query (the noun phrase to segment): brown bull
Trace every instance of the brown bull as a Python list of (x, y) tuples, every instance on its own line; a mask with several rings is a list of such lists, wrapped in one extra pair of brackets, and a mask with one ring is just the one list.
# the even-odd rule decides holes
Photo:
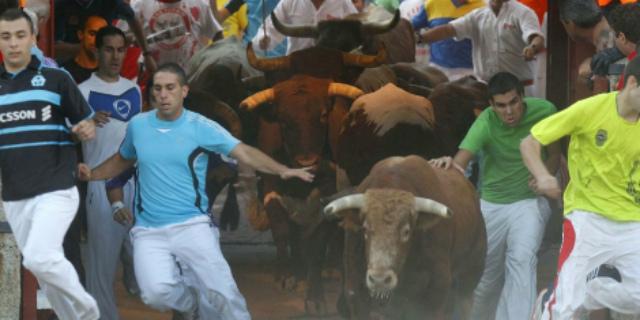
[(416, 156), (388, 158), (376, 164), (370, 173), (357, 189), (358, 193), (346, 196), (333, 201), (325, 207), (325, 215), (342, 218), (345, 231), (345, 291), (352, 319), (370, 319), (375, 317), (389, 319), (451, 319), (454, 308), (459, 308), (459, 319), (467, 319), (471, 305), (473, 292), (483, 272), (486, 249), (486, 236), (484, 222), (480, 212), (479, 200), (473, 187), (462, 174), (453, 169), (445, 170), (431, 167), (426, 160)]
[(390, 156), (402, 156), (414, 154), (429, 158), (455, 154), (458, 145), (475, 119), (474, 109), (488, 106), (484, 91), (476, 86), (477, 81), (463, 79), (457, 82), (440, 84), (433, 91), (428, 99), (405, 91), (392, 84), (388, 84), (376, 91), (362, 96), (355, 101), (344, 119), (337, 139), (336, 158), (339, 168), (339, 189), (360, 183), (375, 163)]
[(277, 250), (277, 266), (278, 278), (286, 286), (293, 284), (298, 277), (306, 277), (309, 283), (306, 298), (308, 302), (315, 303), (318, 311), (327, 310), (324, 302), (321, 275), (327, 243), (332, 231), (337, 232), (335, 224), (324, 221), (318, 216), (319, 212), (289, 210), (296, 204), (284, 207), (281, 198), (285, 196), (296, 201), (304, 203), (301, 207), (308, 208), (307, 203), (318, 208), (320, 196), (327, 196), (335, 193), (335, 171), (331, 162), (328, 134), (335, 98), (342, 97), (351, 101), (363, 93), (354, 87), (329, 80), (302, 75), (296, 75), (289, 79), (278, 83), (272, 88), (257, 93), (242, 102), (241, 107), (261, 112), (278, 127), (277, 135), (260, 132), (260, 140), (267, 140), (272, 143), (259, 143), (259, 147), (268, 154), (281, 161), (295, 167), (312, 166), (316, 168), (314, 183), (305, 183), (298, 181), (284, 181), (272, 176), (264, 176), (264, 202)]

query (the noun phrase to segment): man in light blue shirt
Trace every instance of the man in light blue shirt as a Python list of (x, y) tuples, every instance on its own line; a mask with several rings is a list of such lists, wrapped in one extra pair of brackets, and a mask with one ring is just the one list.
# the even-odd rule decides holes
[[(137, 182), (135, 208), (136, 221), (131, 231), (134, 250), (134, 264), (142, 299), (147, 304), (159, 310), (173, 309), (182, 313), (187, 320), (196, 313), (198, 295), (216, 309), (218, 319), (250, 319), (243, 296), (239, 292), (227, 263), (221, 253), (218, 240), (219, 231), (211, 222), (207, 214), (211, 204), (205, 193), (205, 175), (210, 153), (217, 153), (234, 158), (259, 171), (279, 175), (282, 179), (297, 178), (310, 182), (314, 179), (308, 168), (291, 169), (276, 162), (260, 151), (239, 141), (218, 124), (199, 114), (184, 109), (183, 102), (188, 92), (184, 71), (177, 64), (165, 64), (154, 74), (152, 90), (155, 109), (134, 117), (129, 124), (125, 138), (118, 153), (92, 170), (85, 164), (79, 164), (79, 177), (84, 180), (101, 180), (113, 177), (137, 163)], [(197, 294), (176, 276), (176, 259), (185, 264), (197, 277)], [(131, 217), (113, 217), (117, 219), (131, 219)]]

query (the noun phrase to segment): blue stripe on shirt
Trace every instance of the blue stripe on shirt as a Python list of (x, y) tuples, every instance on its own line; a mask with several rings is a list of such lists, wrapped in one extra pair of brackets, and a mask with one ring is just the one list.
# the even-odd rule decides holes
[(37, 131), (62, 131), (70, 134), (70, 130), (66, 126), (60, 125), (25, 125), (27, 126), (22, 126), (6, 129), (0, 129), (0, 135), (10, 134), (22, 132)]
[(67, 145), (72, 145), (75, 143), (71, 142), (67, 142), (52, 141), (48, 142), (39, 142), (29, 143), (15, 144), (7, 145), (0, 147), (0, 150), (3, 150), (14, 149), (32, 147), (47, 146), (56, 145), (60, 146)]
[(22, 92), (7, 94), (0, 96), (0, 106), (3, 106), (30, 101), (42, 101), (50, 103), (60, 107), (61, 100), (61, 96), (58, 94), (50, 91), (44, 90), (28, 90)]

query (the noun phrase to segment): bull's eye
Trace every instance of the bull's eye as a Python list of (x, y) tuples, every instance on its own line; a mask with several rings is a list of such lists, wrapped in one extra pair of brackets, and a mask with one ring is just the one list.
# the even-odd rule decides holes
[(401, 239), (403, 242), (407, 242), (409, 240), (411, 232), (411, 229), (409, 225), (407, 224), (403, 226), (400, 233)]

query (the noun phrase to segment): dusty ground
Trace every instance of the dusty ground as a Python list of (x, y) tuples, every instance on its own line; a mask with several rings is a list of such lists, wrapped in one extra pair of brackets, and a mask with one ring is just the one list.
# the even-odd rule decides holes
[[(253, 319), (260, 320), (301, 319), (341, 319), (337, 314), (335, 307), (339, 286), (339, 280), (335, 277), (326, 279), (325, 283), (327, 292), (328, 314), (324, 317), (314, 317), (305, 315), (303, 299), (304, 289), (301, 283), (295, 292), (284, 291), (277, 286), (274, 280), (272, 270), (272, 262), (275, 255), (275, 249), (268, 245), (228, 245), (223, 247), (225, 255), (229, 261), (240, 290), (244, 295)], [(122, 319), (145, 320), (171, 320), (171, 312), (162, 313), (152, 310), (145, 306), (139, 299), (128, 294), (121, 283), (116, 282), (116, 292), (121, 313)]]

